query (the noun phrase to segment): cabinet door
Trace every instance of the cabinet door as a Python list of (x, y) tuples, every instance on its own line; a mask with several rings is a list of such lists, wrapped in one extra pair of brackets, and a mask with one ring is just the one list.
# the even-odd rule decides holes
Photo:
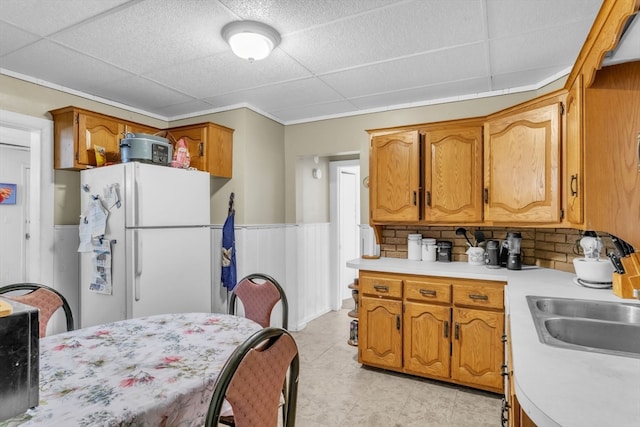
[(370, 173), (370, 218), (372, 222), (381, 221), (418, 221), (420, 217), (419, 201), (420, 183), (420, 144), (418, 130), (387, 135), (373, 136), (371, 140)]
[(552, 223), (560, 221), (560, 103), (549, 105), (530, 110), (501, 117), (488, 121), (485, 126), (484, 176), (485, 180), (485, 220), (497, 222), (523, 222)]
[(450, 321), (451, 311), (450, 307), (407, 302), (405, 302), (403, 323), (404, 331), (403, 357), (405, 370), (412, 373), (445, 378), (449, 378), (450, 374)]
[(120, 141), (124, 134), (125, 127), (122, 122), (102, 116), (97, 116), (81, 113), (77, 113), (78, 132), (77, 163), (84, 165), (96, 165), (95, 152), (94, 146), (98, 145), (105, 149), (107, 162), (119, 162), (120, 158)]
[(233, 163), (232, 159), (233, 143), (233, 130), (208, 124), (208, 133), (205, 146), (205, 153), (207, 160), (207, 171), (214, 176), (228, 178), (232, 178), (232, 167)]
[(482, 221), (483, 206), (482, 201), (482, 126), (435, 130), (428, 130), (425, 134), (425, 188), (424, 197), (425, 203), (424, 220), (428, 222), (448, 223), (453, 222), (477, 222)]
[(584, 135), (585, 197), (585, 224), (587, 229), (608, 232), (619, 237), (633, 245), (636, 249), (640, 249), (640, 61), (636, 61), (602, 68), (597, 72), (593, 85), (585, 90), (585, 131)]
[(471, 385), (479, 386), (486, 389), (502, 392), (504, 387), (501, 372), (501, 367), (504, 362), (504, 354), (502, 338), (504, 331), (504, 314), (500, 312), (467, 309), (453, 308), (453, 335), (451, 376), (454, 380)]
[(583, 170), (582, 161), (583, 139), (583, 89), (582, 85), (583, 79), (582, 75), (578, 75), (567, 96), (566, 103), (566, 142), (565, 146), (566, 160), (565, 187), (566, 185), (566, 209), (567, 221), (573, 224), (582, 224), (583, 220)]
[(371, 364), (381, 367), (386, 367), (398, 369), (402, 367), (402, 328), (401, 324), (402, 302), (393, 300), (363, 297), (359, 311), (359, 362)]

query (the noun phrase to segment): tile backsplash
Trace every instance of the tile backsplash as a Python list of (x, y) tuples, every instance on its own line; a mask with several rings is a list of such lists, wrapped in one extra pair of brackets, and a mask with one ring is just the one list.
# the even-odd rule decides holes
[[(522, 242), (523, 264), (534, 265), (570, 272), (574, 272), (573, 262), (574, 258), (583, 256), (578, 243), (582, 235), (582, 231), (568, 228), (520, 228), (478, 227), (465, 227), (472, 242), (475, 230), (481, 230), (487, 239), (503, 240), (508, 231), (519, 231), (522, 235)], [(388, 225), (383, 227), (380, 245), (380, 253), (382, 257), (401, 258), (407, 258), (407, 234), (421, 233), (424, 238), (452, 241), (453, 245), (453, 261), (467, 261), (466, 251), (467, 245), (464, 236), (455, 235), (456, 226), (420, 226)], [(608, 253), (613, 246), (608, 238), (603, 236), (603, 245)], [(602, 256), (606, 255), (603, 250)]]

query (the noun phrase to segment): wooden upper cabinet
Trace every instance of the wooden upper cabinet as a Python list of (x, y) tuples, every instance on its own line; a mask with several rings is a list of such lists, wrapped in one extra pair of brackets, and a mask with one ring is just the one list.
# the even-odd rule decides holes
[(640, 247), (640, 60), (602, 68), (597, 72), (593, 85), (585, 90), (584, 98), (585, 108), (584, 152), (585, 182), (585, 225), (587, 229), (610, 233), (617, 236), (633, 245), (637, 251)]
[(565, 182), (566, 194), (565, 198), (566, 212), (566, 218), (568, 222), (580, 226), (583, 222), (583, 196), (584, 192), (583, 155), (583, 129), (584, 125), (583, 114), (584, 109), (583, 104), (583, 76), (579, 75), (570, 89), (566, 98), (566, 135), (564, 151), (566, 153), (565, 164), (566, 169), (565, 178)]
[(168, 130), (171, 135), (176, 141), (182, 137), (188, 148), (191, 159), (191, 166), (203, 171), (207, 172), (214, 176), (228, 178), (232, 178), (233, 148), (233, 129), (232, 129), (209, 122), (192, 125), (172, 128)]
[(382, 135), (375, 135), (371, 138), (370, 161), (370, 222), (418, 221), (420, 217), (419, 195), (420, 191), (420, 138), (417, 130)]
[(96, 145), (104, 148), (106, 153), (106, 162), (120, 162), (120, 150), (119, 145), (126, 132), (154, 134), (158, 129), (105, 115), (73, 107), (66, 107), (50, 111), (54, 122), (54, 169), (61, 169), (80, 170), (96, 166), (95, 149)]
[(447, 126), (425, 130), (424, 201), (424, 221), (429, 223), (474, 222), (482, 221), (483, 210), (482, 197), (482, 149), (483, 127), (482, 122), (469, 125)]
[(560, 221), (560, 150), (561, 131), (560, 102), (537, 107), (529, 107), (525, 110), (517, 109), (488, 120), (485, 125), (484, 150), (485, 221), (500, 222), (516, 222), (551, 223)]

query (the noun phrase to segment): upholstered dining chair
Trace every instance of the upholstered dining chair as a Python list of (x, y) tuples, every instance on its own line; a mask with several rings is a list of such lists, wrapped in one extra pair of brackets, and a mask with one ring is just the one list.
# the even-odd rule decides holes
[(265, 274), (255, 273), (247, 276), (240, 280), (235, 287), (229, 297), (229, 313), (235, 315), (237, 311), (237, 300), (239, 299), (244, 309), (244, 315), (264, 327), (270, 327), (271, 314), (276, 304), (281, 300), (282, 310), (282, 328), (288, 329), (288, 304), (286, 295), (280, 284), (272, 277)]
[[(235, 350), (224, 365), (216, 381), (205, 424), (206, 427), (217, 427), (219, 423), (241, 427), (274, 427), (278, 426), (279, 409), (284, 394), (282, 426), (287, 427), (294, 427), (296, 409), (299, 372), (299, 358), (298, 349), (294, 339), (286, 329), (268, 327), (256, 332)], [(221, 417), (221, 410), (225, 399), (233, 410), (232, 420)]]
[(71, 309), (65, 297), (56, 290), (45, 285), (34, 283), (16, 283), (0, 287), (0, 294), (4, 294), (15, 291), (29, 291), (21, 294), (4, 295), (5, 298), (35, 307), (39, 309), (39, 333), (41, 338), (46, 336), (46, 330), (48, 322), (55, 312), (62, 307), (66, 317), (66, 327), (68, 332), (74, 330), (74, 321)]

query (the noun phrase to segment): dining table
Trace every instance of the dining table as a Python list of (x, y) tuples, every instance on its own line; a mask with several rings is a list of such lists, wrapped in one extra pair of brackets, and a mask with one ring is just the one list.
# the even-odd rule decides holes
[(45, 337), (40, 340), (39, 383), (39, 405), (18, 416), (0, 422), (0, 427), (27, 426), (203, 426), (216, 378), (232, 352), (262, 326), (246, 318), (227, 314), (205, 313), (178, 313), (157, 315), (114, 322)]

